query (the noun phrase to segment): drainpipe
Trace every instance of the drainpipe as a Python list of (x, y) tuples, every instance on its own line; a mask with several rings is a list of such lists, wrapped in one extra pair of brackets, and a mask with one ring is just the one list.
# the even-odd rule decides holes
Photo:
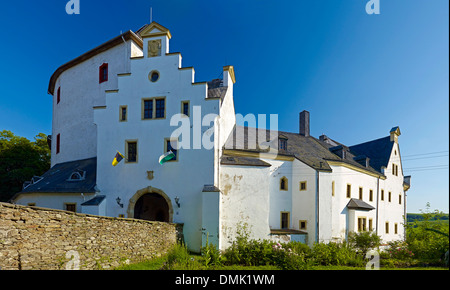
[(376, 199), (377, 197), (376, 208), (376, 233), (378, 236), (378, 222), (379, 206), (379, 182), (380, 178), (378, 176), (377, 181), (377, 195)]
[(316, 214), (315, 212), (316, 220), (316, 239), (315, 237), (316, 242), (319, 242), (319, 172), (320, 171), (316, 170)]

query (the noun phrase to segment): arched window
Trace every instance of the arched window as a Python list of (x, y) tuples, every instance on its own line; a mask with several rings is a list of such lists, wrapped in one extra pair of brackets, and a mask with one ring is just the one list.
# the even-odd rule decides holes
[(77, 181), (84, 180), (85, 178), (85, 171), (80, 170), (76, 170), (78, 171), (73, 172), (70, 176), (68, 180), (69, 181)]
[(280, 190), (287, 191), (288, 189), (288, 179), (286, 177), (282, 177), (280, 180)]

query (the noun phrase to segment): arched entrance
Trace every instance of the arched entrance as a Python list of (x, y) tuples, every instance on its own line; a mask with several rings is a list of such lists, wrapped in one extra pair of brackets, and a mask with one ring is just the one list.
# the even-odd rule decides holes
[(141, 219), (154, 221), (171, 222), (173, 221), (173, 208), (170, 199), (162, 190), (150, 186), (136, 192), (136, 193), (130, 200), (127, 213), (129, 218)]

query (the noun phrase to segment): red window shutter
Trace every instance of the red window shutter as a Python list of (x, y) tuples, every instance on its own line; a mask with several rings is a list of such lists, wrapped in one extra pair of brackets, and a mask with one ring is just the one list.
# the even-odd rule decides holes
[(57, 135), (56, 144), (56, 153), (57, 155), (60, 151), (60, 134)]
[(99, 68), (99, 83), (105, 82), (108, 81), (108, 63), (103, 63)]
[(57, 104), (59, 104), (60, 100), (60, 87), (58, 87), (57, 94)]

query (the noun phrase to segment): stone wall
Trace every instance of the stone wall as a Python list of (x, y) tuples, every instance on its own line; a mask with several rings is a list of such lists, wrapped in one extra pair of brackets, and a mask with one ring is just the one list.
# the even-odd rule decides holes
[(6, 203), (0, 203), (0, 269), (4, 270), (11, 269), (106, 269), (113, 268), (126, 263), (132, 263), (160, 256), (167, 252), (177, 241), (182, 231), (182, 225), (133, 219), (104, 217), (82, 214), (59, 210), (15, 205)]

